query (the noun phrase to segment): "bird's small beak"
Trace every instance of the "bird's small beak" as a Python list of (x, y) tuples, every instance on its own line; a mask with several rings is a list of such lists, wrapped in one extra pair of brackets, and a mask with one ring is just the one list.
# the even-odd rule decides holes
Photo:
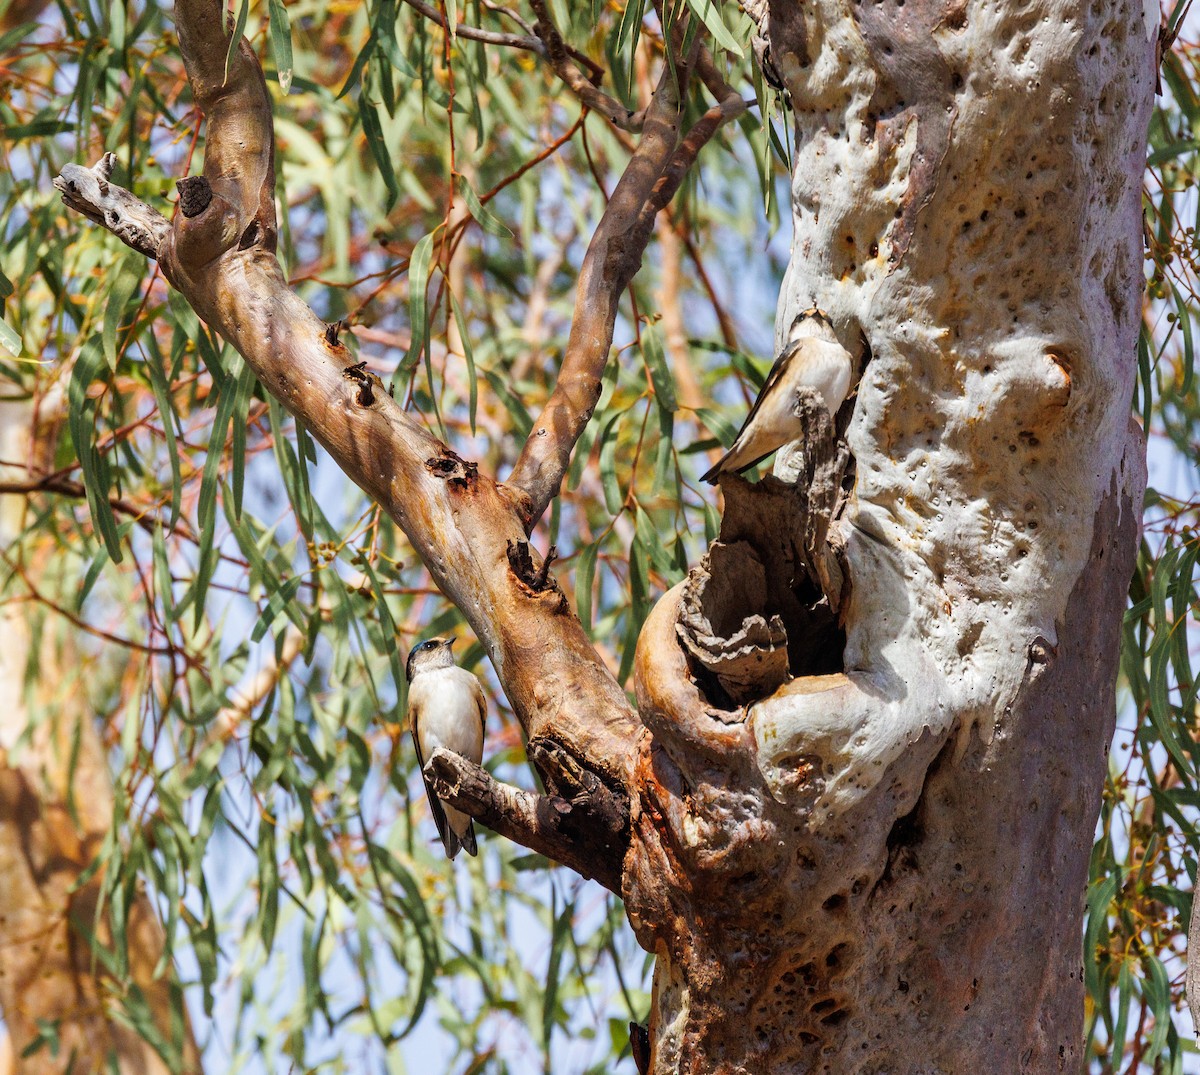
[(454, 644), (457, 640), (456, 637), (452, 637), (446, 640), (445, 644), (447, 648), (452, 648)]

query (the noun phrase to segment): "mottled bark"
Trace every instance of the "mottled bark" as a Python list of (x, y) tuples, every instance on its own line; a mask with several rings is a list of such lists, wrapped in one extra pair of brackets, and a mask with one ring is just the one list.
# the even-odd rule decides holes
[(795, 117), (794, 252), (779, 305), (778, 338), (808, 306), (827, 311), (847, 348), (864, 338), (869, 356), (846, 437), (857, 470), (852, 496), (829, 532), (846, 568), (845, 647), (836, 670), (813, 674), (837, 636), (811, 587), (816, 565), (803, 549), (809, 507), (797, 502), (784, 542), (773, 487), (728, 487), (720, 570), (764, 574), (757, 588), (727, 583), (704, 592), (767, 595), (756, 607), (713, 608), (709, 619), (737, 623), (749, 612), (786, 622), (791, 681), (741, 709), (680, 648), (676, 627), (687, 622), (686, 586), (670, 594), (645, 625), (636, 666), (640, 715), (652, 734), (642, 740), (626, 886), (627, 905), (642, 945), (659, 953), (651, 1027), (654, 1073), (1077, 1071), (1083, 1014), (1080, 941), (1087, 863), (1113, 721), (1118, 629), (1134, 555), (1144, 478), (1142, 434), (1128, 419), (1141, 298), (1140, 191), (1158, 19), (1127, 3), (987, 6), (896, 1), (879, 4), (761, 4), (761, 47), (786, 87)]

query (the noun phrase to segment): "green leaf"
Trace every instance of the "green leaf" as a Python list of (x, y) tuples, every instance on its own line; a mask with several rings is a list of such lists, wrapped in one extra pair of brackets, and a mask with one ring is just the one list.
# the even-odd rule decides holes
[(276, 852), (277, 820), (271, 815), (268, 802), (260, 811), (257, 844), (259, 907), (258, 916), (258, 926), (264, 951), (271, 951), (278, 921), (280, 882)]
[(513, 430), (520, 439), (528, 438), (533, 426), (533, 419), (521, 400), (512, 390), (502, 374), (490, 369), (479, 367), (493, 392), (500, 400), (513, 424)]
[(182, 473), (175, 430), (177, 415), (171, 399), (162, 365), (162, 358), (153, 334), (149, 334), (151, 355), (145, 365), (160, 417), (165, 441), (165, 452), (171, 473), (171, 508), (168, 528), (174, 530), (182, 509)]
[(22, 353), (22, 342), (21, 337), (4, 319), (0, 318), (0, 346), (15, 357), (20, 357)]
[(617, 476), (615, 458), (617, 444), (616, 425), (626, 412), (616, 412), (603, 428), (600, 437), (599, 467), (606, 508), (610, 515), (617, 515), (621, 510), (624, 503), (624, 499)]
[(290, 23), (284, 0), (269, 0), (270, 39), (272, 54), (278, 75), (278, 80), (282, 93), (286, 96), (289, 92), (293, 76), (293, 58)]
[(546, 977), (543, 993), (542, 1014), (542, 1024), (543, 1046), (549, 1053), (551, 1036), (557, 1017), (558, 992), (563, 949), (571, 931), (571, 920), (575, 909), (569, 901), (561, 912), (554, 919)]
[(1184, 297), (1174, 282), (1171, 282), (1171, 290), (1176, 303), (1177, 321), (1183, 335), (1183, 375), (1179, 390), (1180, 395), (1187, 396), (1191, 391), (1195, 369), (1192, 318), (1192, 314), (1188, 308)]
[(651, 491), (652, 495), (659, 495), (667, 486), (672, 472), (674, 415), (670, 412), (659, 409), (658, 413), (659, 417), (659, 437), (656, 450), (655, 469)]
[(711, 0), (687, 0), (689, 6), (700, 19), (712, 35), (716, 44), (725, 49), (739, 59), (743, 54), (742, 49), (725, 24), (721, 15), (720, 8)]
[(674, 413), (678, 408), (673, 378), (666, 361), (662, 343), (654, 326), (648, 325), (643, 328), (641, 340), (641, 348), (654, 390), (656, 402), (664, 411)]
[(249, 401), (258, 382), (252, 368), (244, 362), (233, 386), (231, 455), (233, 510), (237, 517), (241, 517), (244, 489), (246, 454), (246, 441)]
[(411, 370), (418, 364), (426, 347), (429, 327), (427, 303), (427, 289), (432, 259), (432, 246), (434, 235), (430, 233), (422, 237), (415, 246), (410, 259), (408, 276), (409, 292), (410, 346), (403, 360), (403, 368)]
[(120, 263), (105, 307), (102, 332), (104, 352), (110, 370), (115, 370), (117, 363), (116, 336), (130, 300), (140, 284), (144, 259), (139, 256), (135, 258), (126, 257)]
[(176, 612), (173, 597), (173, 587), (166, 549), (161, 527), (156, 527), (153, 532), (152, 543), (152, 552), (155, 586), (159, 600), (164, 610), (168, 622), (175, 620)]
[(598, 541), (585, 547), (580, 551), (575, 577), (576, 605), (579, 618), (585, 629), (590, 632), (592, 624), (592, 593), (594, 574), (599, 545)]
[(634, 60), (641, 31), (645, 7), (645, 0), (628, 0), (613, 41), (613, 55), (622, 61), (622, 78), (617, 80), (617, 88), (628, 99), (632, 91), (632, 83), (635, 65)]
[(450, 292), (450, 301), (458, 332), (462, 345), (467, 366), (468, 394), (468, 413), (469, 425), (472, 436), (476, 435), (476, 424), (478, 397), (478, 377), (474, 359), (473, 348), (465, 319), (458, 301)]
[(111, 489), (111, 469), (104, 455), (98, 451), (95, 441), (95, 406), (88, 396), (88, 389), (103, 367), (104, 359), (103, 347), (98, 337), (93, 336), (83, 346), (73, 368), (68, 389), (68, 426), (80, 465), (90, 513), (110, 558), (120, 564), (122, 557), (116, 523), (109, 500)]
[(230, 77), (230, 70), (239, 45), (242, 40), (249, 10), (249, 0), (240, 0), (235, 23), (227, 50), (224, 72), (224, 83), (228, 86)]
[(487, 211), (465, 177), (460, 175), (458, 185), (467, 206), (472, 216), (487, 233), (503, 238), (513, 238), (513, 233), (504, 223)]
[[(400, 194), (400, 189), (396, 176), (396, 172), (378, 114), (376, 104), (375, 106), (364, 93), (359, 96), (358, 106), (361, 124), (368, 146), (379, 168), (379, 173), (384, 182), (387, 192), (385, 208), (389, 211), (393, 208)], [(410, 282), (412, 270), (410, 266)]]
[(710, 408), (696, 408), (695, 413), (707, 429), (716, 435), (723, 447), (728, 448), (732, 445), (737, 435), (737, 428), (721, 415)]

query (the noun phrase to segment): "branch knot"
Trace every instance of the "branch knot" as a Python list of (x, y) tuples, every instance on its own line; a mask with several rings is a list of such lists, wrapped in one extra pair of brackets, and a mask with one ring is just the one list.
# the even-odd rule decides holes
[(177, 181), (176, 186), (180, 196), (180, 209), (184, 216), (189, 219), (195, 218), (205, 211), (211, 203), (213, 196), (213, 191), (208, 181), (203, 175), (186, 177)]
[(474, 484), (478, 474), (478, 466), (475, 462), (464, 460), (448, 447), (442, 446), (439, 456), (425, 460), (425, 467), (433, 474), (446, 480), (449, 487), (465, 490)]
[(557, 556), (557, 551), (555, 545), (549, 548), (540, 566), (534, 566), (530, 544), (525, 541), (508, 540), (506, 549), (510, 570), (522, 590), (529, 596), (551, 595), (557, 600), (558, 606), (555, 611), (561, 614), (567, 612), (569, 607), (566, 597), (553, 575), (550, 574), (550, 565)]

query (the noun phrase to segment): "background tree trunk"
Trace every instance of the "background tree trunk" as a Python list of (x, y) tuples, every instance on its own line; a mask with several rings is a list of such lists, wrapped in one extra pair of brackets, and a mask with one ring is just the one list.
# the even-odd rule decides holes
[[(77, 657), (33, 601), (21, 601), (15, 582), (0, 605), (0, 1010), (11, 1038), (9, 1058), (0, 1050), (0, 1071), (37, 1073), (109, 1071), (110, 1058), (131, 1075), (200, 1071), (198, 1052), (183, 1014), (179, 986), (170, 965), (159, 968), (164, 946), (161, 925), (148, 899), (139, 894), (131, 907), (119, 959), (128, 959), (133, 988), (124, 990), (106, 967), (104, 954), (115, 944), (107, 915), (96, 917), (102, 874), (83, 879), (113, 825), (113, 796), (108, 760), (87, 704)], [(56, 443), (61, 408), (46, 399), (37, 415), (28, 402), (0, 402), (0, 460), (34, 460), (30, 468), (0, 465), (0, 479), (22, 480), (51, 470), (37, 459)], [(26, 560), (17, 546), (28, 508), (26, 496), (0, 493), (0, 553), (39, 586), (54, 587), (52, 550), (37, 550)]]
[[(838, 672), (812, 675), (840, 640), (826, 610), (791, 600), (812, 561), (798, 535), (780, 556), (780, 512), (791, 511), (791, 533), (804, 530), (805, 501), (781, 508), (768, 480), (751, 490), (729, 482), (722, 542), (703, 571), (653, 613), (638, 644), (639, 711), (654, 736), (642, 742), (625, 897), (641, 943), (659, 954), (651, 1028), (654, 1072), (1053, 1071), (1078, 1069), (1083, 1007), (1080, 943), (1086, 872), (1113, 720), (1118, 631), (1136, 546), (1144, 481), (1142, 434), (1129, 418), (1142, 288), (1140, 200), (1159, 13), (1125, 3), (973, 5), (909, 3), (772, 5), (760, 12), (764, 51), (787, 86), (796, 122), (793, 256), (780, 300), (777, 341), (805, 308), (821, 307), (865, 366), (847, 437), (858, 475), (832, 541), (843, 547), (848, 585), (830, 599), (845, 614), (844, 662)], [(742, 716), (682, 654), (675, 635), (689, 587), (698, 588), (711, 624), (778, 615), (787, 623), (792, 681)], [(754, 586), (722, 584), (727, 575), (758, 573), (762, 603), (746, 605)]]

